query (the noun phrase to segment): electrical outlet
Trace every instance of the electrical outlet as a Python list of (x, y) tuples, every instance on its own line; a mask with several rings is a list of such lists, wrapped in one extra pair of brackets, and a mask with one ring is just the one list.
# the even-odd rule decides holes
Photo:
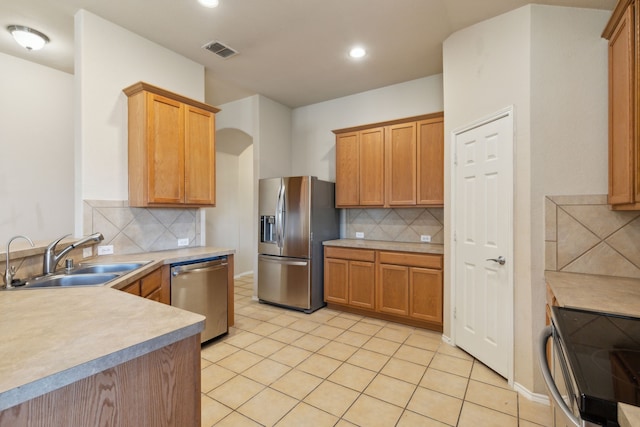
[(113, 254), (114, 252), (114, 250), (113, 245), (99, 245), (98, 248), (98, 255), (106, 255)]
[(427, 243), (431, 242), (431, 236), (429, 235), (422, 235), (420, 236), (420, 240), (421, 242), (425, 242)]
[(89, 247), (85, 247), (84, 249), (83, 247), (83, 258), (88, 258), (93, 256), (93, 248)]
[(356, 237), (357, 238), (364, 238), (364, 233), (362, 232), (357, 232), (355, 233)]
[(187, 238), (180, 238), (182, 239), (178, 239), (178, 245), (179, 247), (184, 246), (188, 246), (189, 244), (189, 239)]

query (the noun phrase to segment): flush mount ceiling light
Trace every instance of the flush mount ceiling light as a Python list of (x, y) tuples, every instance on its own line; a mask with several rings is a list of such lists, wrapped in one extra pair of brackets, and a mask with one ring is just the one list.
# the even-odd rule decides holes
[(352, 58), (361, 58), (365, 56), (366, 54), (366, 50), (363, 48), (358, 46), (353, 48), (349, 51), (349, 56)]
[(198, 0), (199, 3), (203, 6), (209, 8), (214, 8), (218, 6), (219, 4), (219, 0)]
[(25, 26), (11, 25), (6, 28), (12, 35), (16, 42), (28, 50), (38, 50), (43, 48), (45, 44), (49, 42), (49, 38), (44, 34), (31, 28)]

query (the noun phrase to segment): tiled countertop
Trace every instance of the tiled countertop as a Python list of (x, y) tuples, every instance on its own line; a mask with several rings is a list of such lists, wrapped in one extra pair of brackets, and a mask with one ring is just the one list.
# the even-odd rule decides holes
[(107, 286), (51, 289), (0, 291), (0, 411), (181, 340), (203, 331), (204, 316), (192, 313), (112, 289), (124, 286), (161, 265), (233, 253), (231, 249), (204, 247), (117, 256), (99, 257), (96, 261), (117, 261), (140, 260), (153, 261), (145, 266), (112, 282)]
[[(640, 279), (622, 278), (574, 273), (553, 272), (547, 271), (544, 275), (560, 306), (599, 311), (631, 316), (640, 317)], [(622, 404), (618, 404), (619, 424), (623, 427), (640, 426), (640, 407)]]
[(441, 244), (419, 243), (396, 242), (388, 241), (382, 241), (358, 239), (340, 239), (336, 240), (323, 241), (323, 245), (325, 246), (348, 247), (353, 248), (379, 250), (386, 250), (410, 252), (437, 254), (444, 254), (444, 246)]

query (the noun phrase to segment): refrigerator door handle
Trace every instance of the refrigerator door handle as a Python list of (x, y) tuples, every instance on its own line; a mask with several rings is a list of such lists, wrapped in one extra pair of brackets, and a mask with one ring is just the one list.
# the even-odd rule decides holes
[(278, 196), (276, 211), (276, 232), (277, 246), (281, 249), (284, 245), (284, 228), (285, 215), (284, 211), (285, 201), (285, 188), (282, 183), (279, 189)]
[(260, 261), (278, 264), (282, 265), (295, 266), (307, 266), (309, 262), (308, 260), (297, 260), (280, 257), (276, 257), (260, 255), (259, 258)]

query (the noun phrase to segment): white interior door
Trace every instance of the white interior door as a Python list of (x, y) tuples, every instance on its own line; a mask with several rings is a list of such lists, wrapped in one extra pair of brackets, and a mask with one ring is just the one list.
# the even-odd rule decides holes
[(454, 164), (453, 173), (454, 223), (453, 227), (454, 263), (454, 339), (456, 344), (498, 373), (512, 381), (513, 373), (513, 198), (513, 115), (511, 109), (487, 120), (454, 133)]

